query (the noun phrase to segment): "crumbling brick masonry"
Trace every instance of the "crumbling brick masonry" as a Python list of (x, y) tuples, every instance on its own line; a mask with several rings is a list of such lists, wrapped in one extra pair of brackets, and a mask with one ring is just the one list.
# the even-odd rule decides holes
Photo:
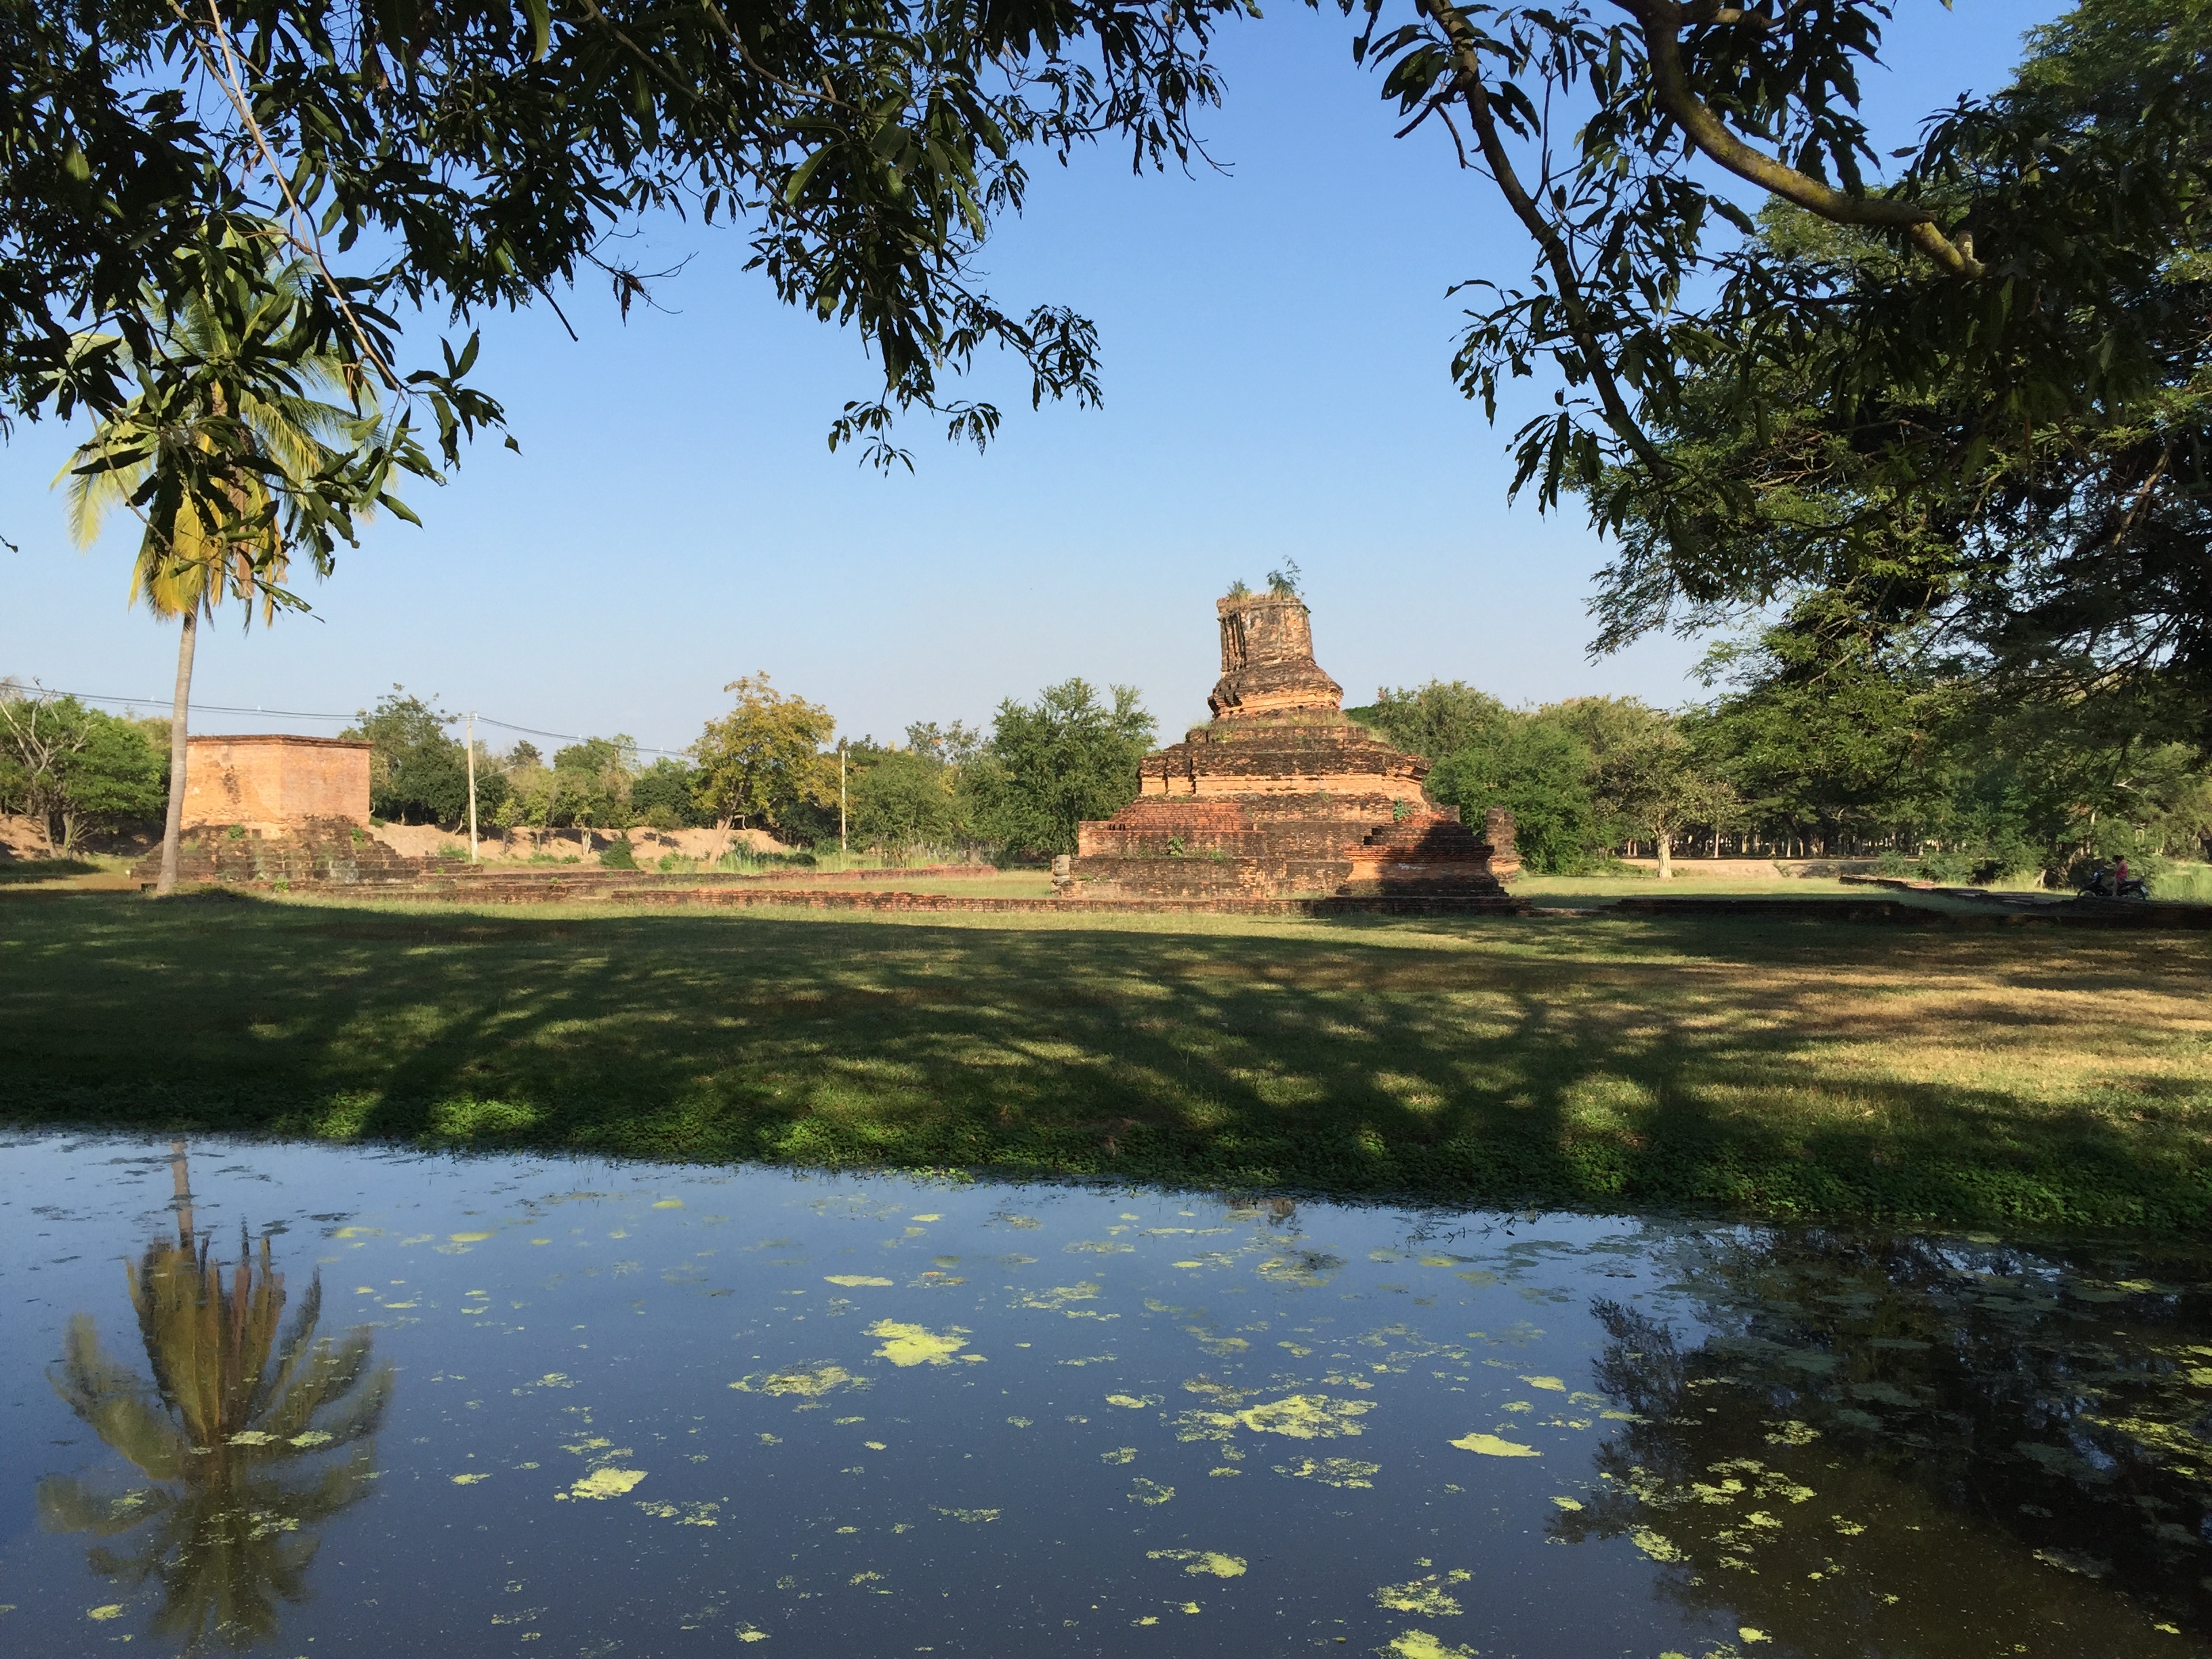
[(1457, 809), (1433, 805), (1421, 787), (1430, 761), (1399, 751), (1344, 716), (1340, 689), (1314, 660), (1308, 609), (1294, 594), (1240, 594), (1218, 600), (1223, 674), (1208, 701), (1216, 718), (1140, 763), (1139, 799), (1107, 821), (1083, 823), (1064, 890), (1069, 896), (1200, 899), (1258, 898), (1302, 895), (1443, 895), (1504, 898), (1499, 878), (1518, 872), (1510, 814), (1492, 809), (1480, 836), (1459, 820)]

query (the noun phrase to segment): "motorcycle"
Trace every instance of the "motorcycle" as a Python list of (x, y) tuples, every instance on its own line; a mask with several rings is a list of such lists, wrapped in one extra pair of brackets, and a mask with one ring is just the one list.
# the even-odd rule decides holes
[(2116, 872), (2110, 866), (2099, 866), (2091, 872), (2081, 885), (2081, 896), (2084, 898), (2147, 902), (2151, 898), (2147, 878), (2131, 876), (2116, 884)]

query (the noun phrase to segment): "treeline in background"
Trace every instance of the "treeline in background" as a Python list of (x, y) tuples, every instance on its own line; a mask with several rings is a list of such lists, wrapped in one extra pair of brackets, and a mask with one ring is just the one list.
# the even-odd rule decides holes
[(1379, 692), (1376, 704), (1350, 712), (1402, 747), (1437, 758), (1427, 791), (1473, 821), (1490, 805), (1514, 811), (1523, 858), (1533, 871), (1568, 875), (1598, 873), (1623, 856), (1869, 859), (1884, 870), (1951, 883), (2064, 885), (2094, 864), (2124, 855), (2177, 896), (2198, 888), (2212, 897), (2212, 776), (2201, 750), (2135, 701), (2013, 702), (1974, 678), (1915, 678), (1810, 649), (1790, 627), (1716, 650), (1703, 671), (1722, 694), (1675, 714), (1627, 699), (1590, 696), (1520, 711), (1458, 681)]
[[(911, 724), (901, 742), (836, 738), (835, 718), (824, 706), (778, 690), (764, 673), (732, 683), (732, 708), (709, 722), (681, 758), (664, 755), (646, 764), (629, 736), (586, 738), (546, 753), (526, 740), (499, 754), (480, 747), (476, 767), (479, 824), (489, 829), (741, 829), (765, 830), (787, 845), (808, 850), (848, 847), (902, 857), (990, 857), (1021, 863), (1072, 849), (1079, 822), (1109, 815), (1134, 795), (1138, 760), (1154, 744), (1156, 724), (1129, 686), (1099, 690), (1078, 678), (1045, 689), (1032, 704), (1006, 700), (987, 732), (960, 722)], [(386, 821), (457, 825), (466, 815), (469, 757), (450, 732), (453, 717), (397, 688), (349, 733), (372, 742), (372, 810)]]
[[(1864, 859), (1946, 882), (2063, 884), (2086, 863), (2124, 855), (2178, 896), (2212, 885), (2212, 776), (2201, 750), (2140, 700), (2001, 701), (1973, 677), (1921, 676), (1838, 650), (1803, 616), (1715, 650), (1704, 668), (1710, 700), (1672, 713), (1628, 698), (1589, 697), (1518, 710), (1459, 680), (1389, 690), (1349, 714), (1402, 749), (1430, 757), (1429, 795), (1473, 822), (1493, 805), (1512, 811), (1528, 870), (1564, 877), (1622, 872), (1621, 858)], [(483, 830), (754, 828), (799, 849), (850, 848), (893, 858), (978, 858), (1020, 864), (1074, 850), (1078, 823), (1109, 816), (1135, 795), (1137, 760), (1157, 743), (1157, 724), (1130, 686), (1099, 690), (1076, 678), (1000, 706), (988, 731), (958, 722), (910, 724), (900, 741), (838, 738), (832, 713), (755, 674), (731, 684), (732, 705), (680, 755), (644, 760), (629, 736), (591, 737), (544, 750), (526, 739), (499, 753), (480, 741), (475, 760), (477, 817)], [(12, 683), (0, 684), (0, 809), (41, 819), (57, 848), (158, 819), (167, 785), (167, 721), (120, 718)], [(372, 813), (385, 822), (461, 827), (467, 820), (470, 761), (451, 714), (398, 686), (344, 734), (372, 743)]]

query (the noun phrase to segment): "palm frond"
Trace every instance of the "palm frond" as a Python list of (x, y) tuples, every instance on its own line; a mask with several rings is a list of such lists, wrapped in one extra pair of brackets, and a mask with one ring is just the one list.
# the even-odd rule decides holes
[(132, 1534), (127, 1553), (99, 1545), (88, 1553), (93, 1570), (123, 1583), (157, 1583), (161, 1600), (150, 1621), (152, 1632), (191, 1651), (216, 1642), (243, 1647), (276, 1633), (282, 1604), (304, 1600), (317, 1540), (307, 1529), (336, 1516), (374, 1490), (374, 1435), (396, 1385), (394, 1367), (374, 1365), (372, 1333), (362, 1328), (336, 1340), (318, 1335), (323, 1304), (319, 1277), (312, 1279), (291, 1319), (283, 1319), (287, 1294), (265, 1237), (255, 1249), (243, 1237), (234, 1261), (216, 1260), (208, 1241), (157, 1242), (127, 1268), (126, 1282), (152, 1372), (151, 1383), (106, 1354), (88, 1315), (71, 1320), (52, 1379), (58, 1392), (103, 1441), (162, 1486), (106, 1495), (83, 1481), (52, 1476), (38, 1486), (39, 1515), (47, 1528), (102, 1539)]

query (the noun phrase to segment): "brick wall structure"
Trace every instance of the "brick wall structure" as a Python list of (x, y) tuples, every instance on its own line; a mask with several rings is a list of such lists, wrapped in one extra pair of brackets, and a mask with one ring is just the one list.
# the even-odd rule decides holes
[(238, 825), (277, 832), (314, 822), (369, 823), (370, 744), (363, 742), (280, 734), (191, 737), (188, 740), (183, 823), (185, 828)]
[(1069, 897), (1184, 900), (1411, 895), (1504, 899), (1499, 877), (1517, 872), (1510, 815), (1493, 809), (1480, 834), (1460, 822), (1457, 810), (1430, 803), (1423, 787), (1430, 761), (1395, 749), (1343, 715), (1340, 688), (1314, 660), (1308, 608), (1293, 594), (1233, 594), (1218, 601), (1223, 672), (1208, 701), (1216, 718), (1140, 763), (1139, 799), (1109, 820), (1083, 823), (1061, 891)]

